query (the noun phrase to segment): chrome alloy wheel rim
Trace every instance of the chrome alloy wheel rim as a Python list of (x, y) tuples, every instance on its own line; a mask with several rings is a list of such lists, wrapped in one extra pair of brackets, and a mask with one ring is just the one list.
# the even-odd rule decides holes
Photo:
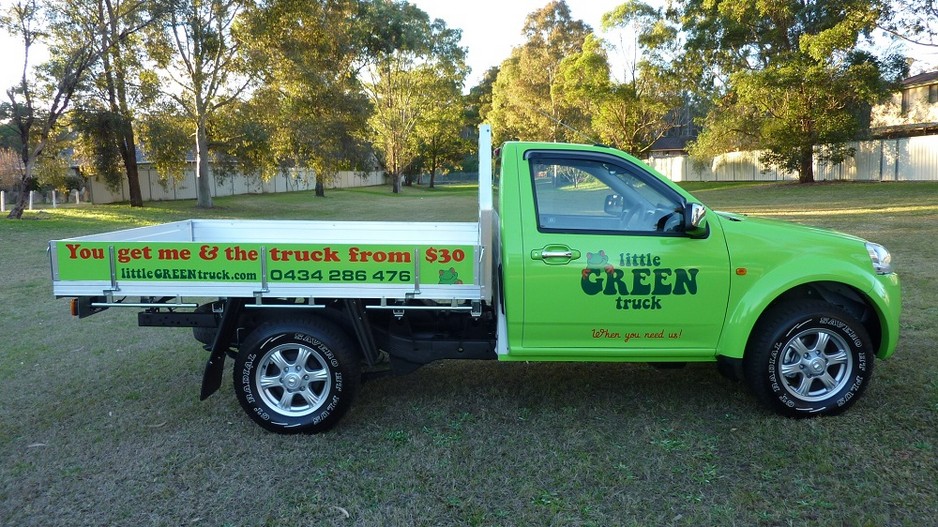
[(324, 358), (310, 347), (295, 343), (281, 344), (267, 352), (255, 374), (256, 383), (260, 391), (260, 396), (266, 404), (284, 416), (297, 417), (308, 415), (321, 407), (331, 387), (332, 381), (328, 366)]
[(828, 399), (833, 394), (842, 389), (849, 381), (853, 366), (853, 356), (845, 339), (836, 333), (822, 329), (810, 329), (800, 333), (788, 341), (782, 351), (778, 366), (779, 377), (786, 390), (798, 399), (807, 402), (816, 402)]

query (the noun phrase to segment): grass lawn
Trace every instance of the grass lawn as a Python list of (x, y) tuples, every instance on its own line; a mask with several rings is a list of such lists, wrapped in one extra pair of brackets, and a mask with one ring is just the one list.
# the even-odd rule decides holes
[(268, 525), (275, 526), (366, 525), (735, 525), (938, 526), (938, 243), (938, 184), (687, 184), (700, 199), (716, 208), (834, 228), (887, 245), (903, 281), (904, 307), (900, 345), (894, 358), (877, 362), (869, 391), (849, 412), (836, 418), (790, 420), (767, 413), (741, 386), (721, 378), (709, 364), (662, 371), (640, 364), (538, 364), (456, 361), (435, 363), (407, 376), (366, 382), (350, 412), (331, 433), (313, 436), (279, 436), (265, 432), (242, 413), (230, 386), (230, 367), (221, 391), (202, 403), (197, 399), (206, 355), (187, 329), (138, 328), (134, 309), (114, 309), (81, 321), (69, 316), (66, 301), (52, 299), (46, 248), (47, 240), (192, 217), (229, 218), (472, 220), (475, 216), (475, 188), (407, 189), (398, 197), (383, 188), (330, 191), (323, 200), (306, 193), (219, 198), (213, 211), (195, 210), (193, 202), (152, 203), (142, 211), (123, 206), (69, 206), (27, 214), (22, 221), (0, 220), (0, 511), (0, 525)]

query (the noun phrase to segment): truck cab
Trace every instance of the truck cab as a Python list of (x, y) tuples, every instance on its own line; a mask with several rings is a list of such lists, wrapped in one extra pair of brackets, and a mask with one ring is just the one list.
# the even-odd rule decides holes
[(501, 222), (505, 302), (511, 356), (523, 360), (597, 360), (682, 361), (713, 360), (725, 318), (730, 286), (730, 261), (720, 221), (691, 224), (686, 219), (696, 202), (692, 197), (612, 149), (513, 143), (504, 145), (499, 194), (500, 214), (517, 220)]

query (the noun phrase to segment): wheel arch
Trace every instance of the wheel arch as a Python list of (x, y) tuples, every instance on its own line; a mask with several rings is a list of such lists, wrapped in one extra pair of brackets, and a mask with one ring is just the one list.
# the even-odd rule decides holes
[(787, 302), (802, 299), (822, 300), (843, 310), (862, 323), (874, 344), (878, 357), (884, 358), (890, 354), (895, 346), (896, 336), (890, 333), (885, 300), (867, 292), (878, 291), (876, 284), (859, 280), (845, 280), (830, 277), (812, 280), (794, 281), (772, 291), (752, 289), (727, 313), (724, 332), (717, 350), (718, 358), (742, 359), (753, 332), (760, 322), (774, 307)]

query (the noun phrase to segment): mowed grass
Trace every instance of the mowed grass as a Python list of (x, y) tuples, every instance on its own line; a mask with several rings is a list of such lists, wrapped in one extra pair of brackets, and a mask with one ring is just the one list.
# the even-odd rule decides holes
[(138, 328), (134, 311), (114, 309), (81, 321), (69, 317), (66, 301), (52, 299), (45, 246), (48, 240), (189, 217), (436, 220), (474, 220), (474, 188), (408, 189), (397, 197), (382, 188), (328, 192), (324, 200), (307, 193), (223, 198), (212, 211), (195, 210), (192, 202), (154, 203), (139, 211), (122, 205), (69, 208), (28, 214), (24, 221), (0, 221), (0, 519), (0, 525), (342, 525), (749, 525), (938, 526), (938, 304), (938, 184), (729, 185), (691, 184), (687, 187), (715, 208), (797, 221), (863, 236), (890, 247), (904, 286), (901, 344), (894, 358), (877, 362), (869, 391), (848, 413), (835, 418), (792, 420), (766, 413), (741, 385), (723, 379), (708, 364), (661, 372), (643, 364), (503, 364), (495, 362), (439, 362), (405, 376), (366, 382), (353, 407), (334, 431), (316, 436), (280, 436), (264, 432), (241, 412), (228, 381), (204, 403), (197, 400), (206, 354), (185, 329)]

